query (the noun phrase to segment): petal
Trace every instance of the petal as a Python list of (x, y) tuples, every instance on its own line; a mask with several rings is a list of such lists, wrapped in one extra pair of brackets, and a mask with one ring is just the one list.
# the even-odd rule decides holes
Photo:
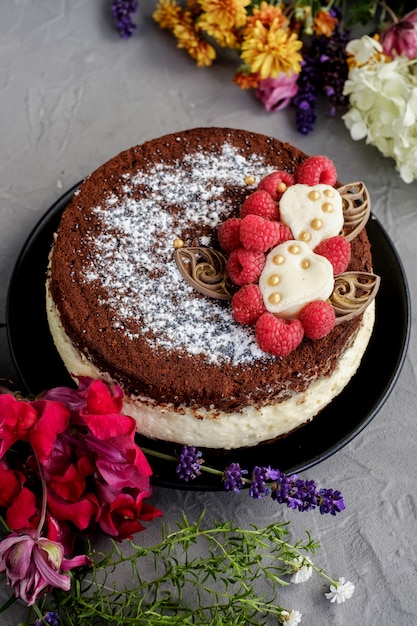
[(40, 418), (30, 434), (30, 442), (40, 462), (43, 464), (47, 461), (51, 454), (58, 434), (62, 433), (68, 426), (70, 413), (63, 403), (45, 400), (37, 400), (31, 404), (38, 409), (40, 414)]
[(70, 588), (71, 581), (69, 576), (60, 573), (50, 565), (44, 551), (36, 545), (33, 554), (33, 558), (35, 566), (43, 579), (48, 585), (68, 591)]
[(84, 413), (81, 415), (92, 432), (97, 438), (102, 440), (123, 435), (130, 435), (133, 440), (136, 427), (136, 421), (131, 417), (121, 414), (116, 413), (100, 414), (88, 414)]
[(98, 414), (104, 414), (119, 413), (122, 407), (122, 402), (123, 394), (120, 388), (116, 386), (113, 390), (114, 395), (112, 395), (108, 386), (102, 380), (94, 380), (86, 392), (87, 408), (87, 412)]
[(11, 505), (7, 510), (6, 515), (6, 521), (10, 528), (11, 528), (15, 531), (26, 529), (33, 526), (31, 519), (39, 512), (36, 503), (36, 497), (34, 493), (26, 487), (23, 487), (19, 494)]

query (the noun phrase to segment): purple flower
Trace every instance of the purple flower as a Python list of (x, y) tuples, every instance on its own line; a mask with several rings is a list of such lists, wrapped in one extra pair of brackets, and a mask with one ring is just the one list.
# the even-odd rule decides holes
[(57, 613), (53, 611), (49, 611), (42, 617), (42, 621), (39, 621), (35, 622), (34, 626), (41, 626), (46, 623), (50, 626), (59, 626), (59, 617)]
[(130, 38), (137, 26), (132, 21), (131, 16), (137, 11), (137, 2), (133, 0), (114, 0), (111, 9), (117, 28), (121, 37), (125, 39)]
[(273, 488), (271, 496), (276, 502), (287, 504), (288, 508), (297, 509), (301, 511), (313, 510), (317, 504), (317, 488), (315, 482), (312, 480), (309, 481), (300, 479), (296, 474), (288, 476), (282, 473), (277, 479)]
[(259, 499), (269, 494), (270, 490), (266, 485), (266, 480), (267, 468), (255, 466), (253, 470), (252, 477), (252, 481), (251, 486), (249, 492), (250, 497), (257, 499)]
[(331, 515), (335, 515), (345, 509), (345, 505), (344, 500), (340, 491), (329, 489), (320, 489), (318, 493), (317, 499), (317, 503), (319, 507), (320, 513), (324, 514), (329, 512)]
[(242, 476), (248, 474), (247, 470), (242, 470), (239, 463), (231, 463), (226, 469), (223, 476), (224, 486), (225, 491), (232, 491), (238, 493), (244, 486), (245, 482)]
[(203, 463), (201, 451), (197, 451), (195, 447), (191, 446), (183, 446), (182, 451), (179, 457), (179, 463), (176, 468), (177, 473), (179, 478), (187, 481), (191, 479), (194, 479), (201, 474), (200, 465)]
[(30, 606), (34, 604), (42, 594), (51, 587), (59, 588), (68, 591), (70, 587), (70, 577), (61, 572), (67, 572), (73, 567), (91, 564), (90, 559), (85, 555), (80, 555), (71, 559), (64, 558), (64, 550), (61, 544), (43, 537), (37, 538), (34, 530), (28, 530), (26, 534), (12, 533), (0, 543), (0, 572), (6, 572), (7, 583), (14, 589), (16, 597), (21, 599)]
[(417, 8), (406, 15), (401, 19), (391, 24), (387, 30), (381, 34), (380, 41), (383, 47), (383, 50), (386, 55), (393, 57), (394, 53), (407, 56), (410, 59), (414, 59), (417, 55)]
[(285, 73), (281, 73), (275, 78), (268, 78), (260, 81), (258, 88), (255, 92), (255, 96), (262, 101), (267, 111), (277, 111), (285, 108), (296, 94), (298, 90), (297, 79), (297, 74), (293, 73), (288, 77)]

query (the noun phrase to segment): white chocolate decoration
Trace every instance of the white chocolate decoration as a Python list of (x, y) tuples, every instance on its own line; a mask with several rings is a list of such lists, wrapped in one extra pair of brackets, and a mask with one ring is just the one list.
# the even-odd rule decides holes
[(277, 316), (287, 319), (295, 318), (305, 305), (315, 300), (326, 300), (332, 294), (334, 286), (333, 268), (330, 262), (324, 257), (313, 252), (310, 246), (303, 241), (289, 240), (273, 248), (267, 256), (265, 265), (259, 280), (259, 287), (261, 291), (266, 309)]
[(312, 186), (301, 184), (294, 184), (288, 188), (282, 196), (279, 204), (280, 218), (291, 230), (295, 239), (305, 242), (313, 249), (323, 240), (337, 235), (342, 231), (344, 222), (342, 197), (336, 189), (329, 185), (319, 184)]

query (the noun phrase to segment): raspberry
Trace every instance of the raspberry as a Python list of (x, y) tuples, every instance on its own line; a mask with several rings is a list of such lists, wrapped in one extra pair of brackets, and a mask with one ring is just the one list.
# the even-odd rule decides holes
[(272, 221), (257, 215), (250, 214), (243, 218), (240, 227), (240, 239), (241, 243), (246, 249), (258, 252), (265, 252), (279, 243), (280, 235), (280, 222)]
[(296, 183), (306, 184), (312, 186), (318, 184), (336, 185), (337, 175), (336, 169), (332, 161), (328, 157), (320, 155), (308, 157), (296, 170), (294, 177)]
[(275, 201), (267, 191), (261, 189), (254, 192), (247, 197), (241, 208), (241, 217), (243, 218), (250, 214), (258, 215), (271, 220), (279, 220), (279, 209)]
[(247, 284), (252, 283), (257, 281), (264, 267), (266, 258), (262, 252), (256, 252), (240, 248), (231, 252), (231, 253), (226, 262), (226, 267), (230, 280), (236, 285), (241, 286)]
[(327, 258), (333, 266), (333, 273), (336, 275), (345, 272), (349, 264), (351, 256), (351, 247), (349, 242), (344, 236), (338, 235), (324, 240), (318, 244), (314, 250), (314, 252)]
[(219, 226), (217, 235), (219, 243), (222, 249), (226, 254), (230, 254), (234, 250), (240, 247), (240, 238), (239, 234), (241, 221), (239, 218), (230, 218)]
[(298, 318), (302, 325), (306, 336), (314, 340), (320, 339), (329, 333), (334, 328), (336, 316), (334, 309), (330, 302), (322, 300), (316, 300), (306, 305), (299, 314)]
[(294, 176), (288, 172), (284, 171), (277, 171), (268, 175), (261, 180), (258, 186), (258, 189), (267, 191), (274, 200), (279, 200), (286, 189), (290, 186), (294, 184)]
[(256, 323), (255, 331), (257, 343), (261, 350), (271, 353), (276, 356), (285, 356), (292, 352), (302, 341), (304, 334), (303, 326), (298, 319), (293, 320), (289, 322), (277, 317), (271, 313), (265, 311), (261, 316)]
[(257, 320), (265, 311), (265, 307), (262, 294), (257, 284), (248, 284), (241, 287), (234, 295), (231, 303), (233, 316), (236, 321), (242, 324), (249, 325), (255, 324)]

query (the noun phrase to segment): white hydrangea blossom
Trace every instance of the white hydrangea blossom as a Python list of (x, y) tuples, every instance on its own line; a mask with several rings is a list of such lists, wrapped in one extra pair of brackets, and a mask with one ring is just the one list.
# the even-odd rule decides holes
[(345, 577), (340, 577), (338, 581), (330, 586), (330, 591), (324, 594), (327, 599), (332, 603), (336, 602), (338, 604), (344, 603), (346, 600), (351, 598), (354, 592), (355, 587), (354, 584), (349, 581), (345, 581)]
[(313, 572), (312, 564), (311, 560), (307, 557), (300, 556), (291, 563), (291, 569), (292, 575), (290, 581), (295, 584), (299, 584), (304, 582), (308, 580), (311, 576)]
[(365, 139), (367, 143), (376, 146), (384, 156), (393, 158), (403, 181), (410, 184), (417, 176), (417, 63), (404, 56), (398, 57), (390, 61), (384, 56), (380, 43), (367, 35), (359, 39), (350, 41), (345, 50), (353, 57), (353, 65), (344, 86), (344, 94), (349, 96), (350, 109), (343, 117), (345, 124), (349, 130), (353, 140)]
[(285, 624), (285, 626), (296, 626), (301, 623), (302, 613), (294, 609), (290, 611), (282, 610), (279, 616), (280, 623)]

